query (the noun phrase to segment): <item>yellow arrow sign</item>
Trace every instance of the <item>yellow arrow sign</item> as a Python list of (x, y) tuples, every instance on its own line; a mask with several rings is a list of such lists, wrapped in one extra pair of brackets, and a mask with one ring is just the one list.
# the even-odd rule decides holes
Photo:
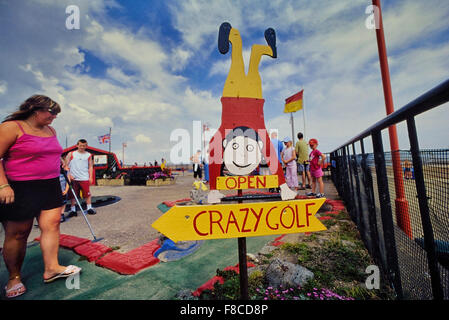
[(315, 215), (326, 199), (320, 198), (315, 199), (282, 201), (218, 205), (174, 206), (151, 225), (154, 228), (175, 242), (183, 241), (260, 236), (292, 233), (311, 232), (326, 230), (326, 228)]

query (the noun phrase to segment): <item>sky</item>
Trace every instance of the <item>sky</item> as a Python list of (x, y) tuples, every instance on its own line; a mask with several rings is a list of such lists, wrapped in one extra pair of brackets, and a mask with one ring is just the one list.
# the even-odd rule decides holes
[[(60, 103), (62, 111), (52, 124), (64, 149), (84, 137), (92, 147), (108, 150), (110, 145), (98, 143), (98, 137), (112, 131), (111, 149), (122, 161), (122, 143), (126, 142), (125, 163), (147, 163), (166, 158), (170, 163), (172, 151), (186, 138), (176, 135), (180, 132), (188, 133), (186, 150), (188, 157), (199, 142), (193, 138), (199, 123), (209, 125), (211, 133), (220, 126), (222, 90), (230, 67), (230, 53), (220, 54), (217, 47), (218, 31), (221, 24), (227, 22), (240, 31), (243, 43), (243, 56), (247, 66), (252, 44), (265, 44), (264, 32), (269, 26), (277, 32), (277, 59), (263, 55), (259, 68), (262, 84), (266, 129), (278, 131), (279, 137), (292, 136), (290, 114), (283, 113), (285, 99), (304, 88), (304, 110), (293, 113), (295, 136), (298, 131), (305, 132), (305, 139), (317, 138), (321, 152), (332, 151), (385, 116), (385, 110), (375, 30), (366, 27), (370, 0), (292, 0), (251, 1), (193, 0), (171, 1), (77, 0), (0, 0), (0, 117), (1, 121), (32, 94), (45, 94)], [(441, 0), (381, 1), (394, 104), (396, 110), (449, 78), (449, 1)], [(447, 119), (448, 103), (416, 117), (420, 148), (449, 148)], [(403, 122), (398, 127), (400, 149), (409, 149), (406, 126)], [(79, 28), (68, 28), (66, 22), (73, 22), (73, 11), (65, 9), (74, 5), (79, 9)], [(388, 135), (384, 132), (384, 144), (388, 150)]]

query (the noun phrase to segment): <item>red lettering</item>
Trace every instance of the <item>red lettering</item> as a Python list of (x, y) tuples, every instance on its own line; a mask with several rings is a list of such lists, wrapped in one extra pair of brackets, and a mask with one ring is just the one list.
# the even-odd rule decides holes
[(261, 188), (266, 188), (266, 176), (256, 176), (256, 184), (258, 189)]
[(249, 176), (247, 177), (248, 181), (248, 187), (246, 188), (250, 189), (254, 189), (254, 185), (251, 183), (255, 182), (252, 180), (254, 180), (254, 176)]
[(296, 203), (295, 207), (296, 215), (297, 224), (295, 225), (299, 228), (301, 228), (305, 226), (306, 225), (300, 225), (299, 222), (299, 213), (298, 206)]
[(308, 203), (304, 206), (306, 206), (306, 224), (308, 228), (309, 224), (309, 216), (313, 216), (312, 215), (309, 211), (309, 208), (307, 207), (315, 205), (315, 203)]
[(268, 219), (269, 221), (269, 216), (272, 210), (276, 209), (278, 207), (276, 206), (274, 207), (273, 207), (267, 212), (266, 219), (266, 223), (269, 228), (273, 230), (278, 230), (279, 226), (279, 224), (276, 224), (276, 228), (274, 228), (270, 225)]
[[(237, 185), (237, 181), (232, 177), (227, 177), (229, 178), (225, 178), (225, 184), (227, 188), (227, 189), (231, 190), (236, 188)], [(234, 185), (233, 186), (229, 186), (229, 181), (232, 181)]]
[(197, 214), (193, 220), (193, 226), (196, 233), (201, 236), (206, 236), (209, 234), (207, 233), (203, 233), (198, 230), (197, 225), (197, 218), (204, 213), (208, 212), (206, 211), (201, 211), (201, 212)]
[(245, 217), (243, 222), (242, 229), (241, 231), (244, 232), (249, 232), (252, 230), (250, 229), (245, 229), (245, 227), (248, 216), (249, 209), (247, 208), (243, 208), (239, 210), (242, 211), (246, 211)]
[(246, 177), (244, 176), (239, 176), (238, 179), (238, 189), (242, 189), (242, 184), (244, 184), (246, 180)]
[[(238, 232), (240, 232), (240, 230), (235, 216), (234, 215), (233, 211), (231, 210), (229, 215), (228, 222), (226, 228), (226, 233), (228, 233), (229, 226), (231, 223), (235, 225), (237, 229)], [(231, 218), (232, 216), (232, 220), (231, 222)]]
[[(293, 208), (289, 206), (287, 206), (281, 211), (280, 218), (280, 222), (284, 228), (289, 229), (293, 226), (295, 218), (295, 216)], [(287, 208), (289, 208), (291, 210), (292, 214), (292, 220), (290, 225), (288, 226), (284, 224), (283, 219), (287, 214)]]
[[(221, 212), (214, 210), (209, 210), (210, 222), (210, 235), (214, 234), (213, 233), (213, 228), (212, 226), (215, 222), (219, 226), (223, 234), (224, 232), (223, 228), (220, 223), (222, 219), (222, 215)], [(217, 220), (213, 220), (213, 214), (214, 212), (219, 214), (219, 219)]]
[(254, 228), (254, 233), (257, 229), (259, 224), (263, 211), (264, 208), (261, 208), (259, 213), (257, 216), (257, 213), (251, 208), (252, 213), (253, 213), (257, 220)]

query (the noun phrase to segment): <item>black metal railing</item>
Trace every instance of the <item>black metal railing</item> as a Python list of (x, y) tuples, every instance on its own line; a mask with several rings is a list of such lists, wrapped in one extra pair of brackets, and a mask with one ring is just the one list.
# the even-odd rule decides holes
[[(357, 225), (365, 245), (381, 271), (384, 278), (395, 291), (398, 299), (449, 299), (449, 150), (420, 150), (415, 120), (417, 115), (444, 104), (449, 101), (449, 79), (439, 85), (367, 129), (352, 139), (331, 152), (331, 177), (353, 220)], [(406, 120), (410, 149), (391, 152), (384, 152), (381, 131)], [(370, 142), (373, 153), (364, 152)], [(397, 188), (401, 188), (402, 198), (398, 198)], [(401, 164), (400, 168), (394, 166), (394, 161)]]

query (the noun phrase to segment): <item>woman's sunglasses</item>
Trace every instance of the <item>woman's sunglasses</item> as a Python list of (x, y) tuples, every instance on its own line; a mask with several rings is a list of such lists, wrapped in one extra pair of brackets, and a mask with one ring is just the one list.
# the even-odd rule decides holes
[(58, 114), (59, 112), (60, 111), (55, 108), (51, 108), (51, 107), (47, 109), (43, 109), (49, 112), (50, 114), (54, 116)]

